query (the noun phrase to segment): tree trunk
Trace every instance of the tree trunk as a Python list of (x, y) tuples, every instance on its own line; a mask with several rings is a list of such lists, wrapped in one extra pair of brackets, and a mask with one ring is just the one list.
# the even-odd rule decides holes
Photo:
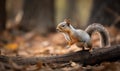
[(0, 0), (0, 32), (4, 30), (5, 30), (6, 18), (6, 0)]
[(93, 0), (93, 5), (90, 18), (89, 19), (88, 24), (96, 23), (100, 23), (104, 25), (110, 26), (114, 24), (115, 26), (116, 24), (118, 28), (118, 26), (120, 27), (120, 25), (117, 24), (119, 24), (120, 22), (120, 15), (119, 17), (120, 13), (120, 0)]
[(37, 33), (44, 34), (49, 33), (47, 32), (55, 31), (54, 18), (54, 0), (25, 0), (24, 4), (24, 8), (23, 11), (24, 9), (24, 14), (23, 18), (21, 22), (21, 29), (28, 31), (35, 30), (33, 31), (37, 31)]

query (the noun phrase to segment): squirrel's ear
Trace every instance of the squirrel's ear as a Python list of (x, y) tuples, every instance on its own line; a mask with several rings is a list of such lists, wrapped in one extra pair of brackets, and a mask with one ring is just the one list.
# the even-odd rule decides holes
[(71, 24), (70, 19), (64, 19), (64, 23), (65, 21), (67, 25), (68, 24), (69, 26), (70, 22)]

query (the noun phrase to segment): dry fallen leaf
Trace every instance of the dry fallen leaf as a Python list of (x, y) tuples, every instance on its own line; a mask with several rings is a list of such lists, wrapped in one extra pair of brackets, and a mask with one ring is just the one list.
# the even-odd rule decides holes
[(17, 50), (19, 45), (16, 43), (9, 43), (4, 46), (4, 47), (9, 50), (13, 50), (11, 51)]

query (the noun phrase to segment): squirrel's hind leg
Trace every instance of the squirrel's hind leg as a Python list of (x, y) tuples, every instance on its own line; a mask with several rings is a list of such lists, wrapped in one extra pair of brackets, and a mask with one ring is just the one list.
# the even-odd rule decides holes
[(86, 42), (78, 42), (76, 43), (77, 47), (82, 48), (82, 50), (85, 50), (85, 45), (84, 47), (85, 43)]
[(92, 44), (90, 43), (85, 45), (87, 46), (85, 47), (89, 48), (89, 52), (90, 51), (94, 50), (92, 48)]
[[(92, 44), (90, 42), (89, 44), (85, 42), (78, 42), (76, 45), (80, 48), (82, 48), (82, 50), (87, 50), (92, 51)], [(89, 49), (84, 49), (87, 48)]]

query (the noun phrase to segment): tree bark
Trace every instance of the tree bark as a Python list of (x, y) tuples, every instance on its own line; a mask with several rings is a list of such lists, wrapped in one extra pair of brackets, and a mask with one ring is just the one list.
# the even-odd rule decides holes
[(98, 64), (105, 61), (115, 61), (120, 60), (120, 45), (115, 45), (117, 46), (113, 46), (106, 48), (101, 48), (95, 49), (91, 52), (87, 51), (88, 50), (82, 51), (80, 51), (76, 52), (63, 55), (59, 56), (47, 57), (33, 57), (27, 58), (15, 57), (11, 57), (0, 55), (0, 61), (5, 63), (9, 63), (10, 59), (11, 60), (19, 65), (34, 65), (40, 62), (48, 64), (55, 64), (53, 63), (60, 64), (69, 63), (71, 61), (79, 63), (85, 65), (93, 65)]

